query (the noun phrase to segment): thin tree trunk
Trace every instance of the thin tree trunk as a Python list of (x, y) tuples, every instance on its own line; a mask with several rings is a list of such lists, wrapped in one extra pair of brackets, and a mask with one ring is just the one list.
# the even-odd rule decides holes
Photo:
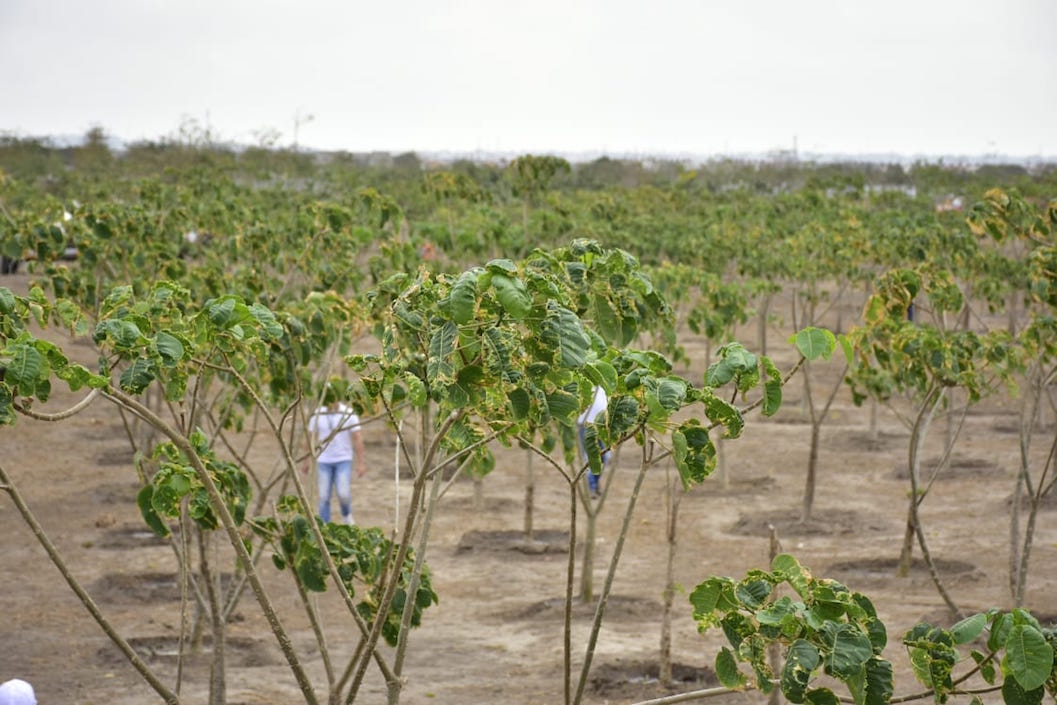
[(199, 568), (208, 603), (213, 651), (211, 664), (209, 700), (210, 705), (224, 705), (226, 701), (226, 666), (225, 661), (226, 631), (218, 597), (219, 585), (219, 576), (214, 574), (209, 557), (210, 543), (210, 534), (206, 532), (199, 532)]
[(667, 554), (665, 587), (663, 593), (663, 609), (661, 630), (659, 680), (662, 685), (670, 687), (673, 678), (671, 653), (672, 641), (671, 627), (672, 617), (672, 608), (677, 587), (675, 580), (675, 565), (677, 549), (677, 517), (682, 494), (677, 486), (679, 479), (666, 481), (666, 492), (667, 520), (666, 524)]
[(595, 554), (597, 531), (598, 505), (592, 506), (590, 499), (585, 505), (585, 532), (581, 565), (580, 600), (585, 603), (591, 602), (595, 598), (593, 585)]
[(1024, 493), (1024, 483), (1025, 469), (1023, 464), (1017, 475), (1012, 499), (1009, 540), (1010, 540), (1008, 581), (1010, 594), (1014, 607), (1018, 606), (1020, 554), (1019, 546), (1020, 542), (1020, 520), (1021, 510), (1020, 506)]
[[(782, 668), (781, 657), (781, 645), (777, 642), (773, 642), (768, 649), (768, 658), (771, 669), (774, 674), (779, 674)], [(768, 525), (770, 539), (769, 552), (770, 564), (773, 565), (774, 559), (781, 551), (781, 545), (777, 530), (772, 524)], [(781, 692), (780, 688), (774, 688), (771, 693), (768, 700), (768, 705), (779, 705), (781, 702)], [(769, 601), (773, 601), (776, 596), (773, 592), (770, 596)]]
[(577, 538), (577, 483), (574, 479), (569, 482), (570, 496), (569, 540), (566, 583), (566, 594), (564, 614), (563, 646), (564, 662), (563, 674), (564, 684), (564, 705), (570, 705), (572, 696), (571, 683), (572, 659), (572, 608), (575, 565), (575, 550)]
[(534, 487), (533, 452), (528, 450), (527, 455), (526, 466), (524, 524), (525, 541), (532, 541), (534, 537), (533, 533)]
[[(1029, 391), (1024, 397), (1021, 406), (1018, 440), (1019, 454), (1019, 466), (1012, 498), (1010, 528), (1009, 581), (1010, 593), (1015, 606), (1019, 606), (1017, 599), (1019, 593), (1020, 551), (1020, 527), (1021, 503), (1025, 489), (1025, 484), (1029, 482), (1030, 474), (1030, 449), (1034, 426), (1039, 415), (1041, 404), (1041, 396), (1039, 388), (1033, 383)], [(1033, 372), (1039, 368), (1033, 366)]]
[(906, 530), (896, 573), (897, 577), (908, 577), (911, 568), (913, 555), (913, 545), (919, 521), (918, 510), (919, 503), (918, 490), (918, 477), (920, 461), (920, 446), (926, 436), (934, 412), (942, 396), (941, 390), (934, 386), (925, 396), (911, 432), (908, 455), (908, 470), (911, 485)]
[(731, 483), (730, 475), (726, 459), (725, 440), (721, 435), (714, 443), (717, 458), (717, 473), (719, 477), (719, 486), (721, 490), (728, 490)]
[(876, 447), (879, 443), (878, 410), (879, 403), (875, 397), (871, 395), (870, 399), (869, 418), (869, 439), (872, 446)]
[(773, 294), (768, 293), (764, 295), (762, 309), (759, 313), (758, 324), (758, 344), (761, 355), (767, 355), (767, 332), (769, 313), (772, 301)]
[(821, 424), (813, 421), (811, 427), (810, 446), (805, 487), (801, 510), (800, 523), (803, 524), (810, 520), (814, 501), (819, 453), (820, 436)]

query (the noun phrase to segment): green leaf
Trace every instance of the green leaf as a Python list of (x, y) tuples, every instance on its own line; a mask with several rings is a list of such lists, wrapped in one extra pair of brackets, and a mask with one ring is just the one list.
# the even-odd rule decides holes
[(1020, 624), (1011, 629), (1005, 645), (1007, 662), (1011, 673), (1023, 690), (1029, 693), (1042, 686), (1048, 679), (1052, 670), (1054, 661), (1054, 651), (1040, 631), (1033, 626)]
[(738, 380), (741, 389), (741, 378), (758, 376), (758, 361), (756, 356), (739, 343), (728, 343), (717, 350), (718, 360), (711, 365), (706, 372), (705, 381), (707, 386), (715, 388), (724, 385), (733, 380)]
[(783, 397), (782, 378), (780, 371), (768, 357), (762, 355), (760, 362), (765, 377), (764, 388), (764, 398), (761, 412), (763, 416), (768, 417), (772, 416), (780, 409)]
[(727, 688), (734, 689), (742, 689), (746, 684), (746, 677), (738, 670), (737, 663), (734, 653), (728, 647), (722, 647), (716, 657), (716, 665), (715, 669), (717, 677), (722, 685)]
[(603, 467), (603, 463), (601, 455), (601, 445), (599, 439), (597, 427), (593, 424), (587, 424), (583, 431), (583, 448), (588, 460), (589, 471), (596, 476), (601, 474)]
[(791, 554), (779, 554), (772, 560), (771, 569), (777, 577), (786, 581), (805, 602), (809, 596), (809, 583), (811, 576)]
[(970, 651), (970, 655), (977, 665), (980, 666), (980, 675), (990, 686), (995, 683), (996, 670), (993, 658), (989, 658), (979, 650), (974, 649)]
[(836, 336), (828, 330), (812, 327), (808, 327), (798, 332), (793, 339), (798, 350), (807, 360), (815, 360), (821, 357), (828, 361), (836, 346)]
[(796, 619), (796, 614), (798, 610), (798, 606), (787, 596), (783, 596), (766, 608), (756, 612), (756, 619), (761, 625), (776, 626), (780, 626), (790, 618)]
[(153, 506), (152, 500), (154, 489), (152, 485), (148, 484), (143, 487), (137, 495), (137, 504), (145, 521), (150, 529), (158, 536), (165, 537), (169, 535), (170, 531), (168, 527), (155, 510)]
[(991, 628), (991, 633), (988, 642), (988, 648), (993, 651), (997, 651), (1004, 646), (1013, 625), (1013, 620), (1012, 615), (1008, 614), (1002, 614), (995, 618)]
[(735, 589), (735, 594), (738, 600), (746, 607), (750, 609), (755, 610), (761, 607), (766, 599), (772, 593), (772, 586), (770, 582), (766, 580), (752, 578), (744, 580), (737, 585)]
[(493, 274), (491, 281), (492, 286), (500, 303), (509, 316), (515, 320), (523, 320), (531, 310), (531, 299), (524, 283), (521, 279), (501, 274)]
[(734, 583), (730, 579), (713, 577), (698, 585), (689, 596), (689, 600), (693, 607), (693, 619), (709, 618), (714, 612), (726, 612), (739, 608), (734, 595)]
[(109, 338), (116, 350), (129, 350), (142, 342), (142, 333), (134, 322), (127, 320), (110, 320), (102, 321), (97, 327), (95, 336), (98, 341), (103, 337)]
[(830, 690), (826, 688), (820, 688), (808, 691), (803, 702), (809, 705), (841, 705), (838, 697)]
[(13, 388), (17, 388), (23, 396), (34, 396), (37, 382), (45, 368), (45, 358), (36, 348), (29, 344), (19, 343), (10, 346), (7, 351), (11, 356), (11, 361), (7, 364), (4, 378), (5, 382)]
[(546, 395), (546, 400), (549, 412), (551, 416), (559, 420), (563, 419), (570, 423), (577, 415), (579, 411), (579, 401), (577, 396), (560, 389)]
[(862, 632), (857, 626), (850, 624), (842, 624), (833, 632), (833, 640), (832, 651), (827, 658), (828, 671), (840, 679), (852, 678), (862, 671), (864, 665), (873, 655), (872, 645), (867, 635)]
[(298, 576), (307, 589), (316, 592), (322, 592), (326, 590), (326, 572), (317, 547), (307, 537), (302, 540), (294, 559), (294, 568)]
[(611, 438), (618, 438), (624, 435), (637, 425), (639, 418), (639, 407), (637, 401), (631, 396), (615, 396), (610, 399), (607, 414), (607, 427)]
[(473, 269), (462, 273), (456, 280), (451, 289), (449, 296), (450, 307), (452, 320), (459, 325), (465, 324), (473, 319), (476, 305), (477, 293), (477, 281), (480, 274), (480, 269)]
[(431, 384), (445, 386), (454, 382), (455, 374), (455, 369), (451, 359), (454, 354), (456, 341), (458, 337), (458, 328), (450, 321), (445, 323), (434, 332), (429, 344), (429, 357), (427, 367), (427, 376)]
[(744, 419), (740, 411), (733, 405), (713, 394), (708, 394), (704, 400), (706, 415), (710, 422), (723, 424), (725, 430), (724, 438), (737, 438), (741, 435), (744, 425)]
[(6, 383), (0, 382), (0, 425), (9, 425), (15, 422), (15, 414), (13, 406), (13, 396), (11, 391)]
[(890, 700), (893, 694), (893, 671), (891, 663), (884, 659), (874, 656), (865, 664), (865, 705), (886, 705)]
[(259, 303), (255, 303), (248, 307), (249, 313), (260, 326), (262, 332), (261, 338), (268, 341), (281, 339), (284, 333), (283, 327), (278, 322), (273, 311)]
[(614, 367), (607, 362), (599, 360), (586, 362), (583, 369), (585, 375), (596, 385), (606, 389), (613, 389), (617, 383), (617, 373)]
[(1039, 705), (1043, 700), (1045, 694), (1045, 690), (1042, 686), (1029, 690), (1022, 687), (1015, 678), (1006, 678), (1001, 689), (1003, 701), (1006, 705)]
[(15, 303), (16, 299), (12, 291), (6, 287), (0, 287), (0, 313), (7, 315), (11, 314), (14, 310)]
[(217, 328), (224, 329), (235, 320), (236, 300), (231, 296), (212, 301), (207, 307), (207, 315), (209, 319)]
[(708, 430), (698, 424), (697, 419), (689, 419), (672, 432), (673, 450), (674, 459), (684, 487), (687, 489), (701, 482), (711, 474), (716, 465), (716, 450), (708, 435)]
[(845, 357), (846, 361), (849, 366), (854, 362), (854, 347), (848, 335), (842, 334), (837, 336), (837, 340), (840, 345)]
[(818, 666), (821, 660), (820, 653), (814, 645), (802, 639), (797, 639), (789, 647), (780, 677), (780, 687), (782, 692), (791, 703), (803, 703), (806, 691), (813, 672)]
[(122, 373), (120, 377), (120, 385), (123, 390), (131, 394), (141, 394), (156, 377), (156, 368), (153, 360), (146, 358), (137, 358)]
[(986, 613), (979, 613), (959, 621), (950, 628), (950, 632), (954, 638), (954, 642), (959, 645), (968, 643), (976, 639), (986, 626), (988, 619)]
[(419, 377), (410, 372), (404, 372), (401, 378), (408, 388), (408, 399), (414, 406), (419, 407), (426, 403), (427, 399), (427, 393), (426, 386)]
[(681, 408), (686, 397), (688, 386), (685, 381), (677, 378), (665, 378), (659, 381), (657, 392), (657, 398), (661, 406), (666, 410), (670, 412), (678, 411)]
[(594, 326), (597, 331), (606, 341), (615, 346), (623, 347), (633, 340), (637, 332), (637, 327), (634, 319), (627, 319), (621, 316), (619, 311), (615, 310), (608, 300), (601, 296), (597, 295), (592, 298), (591, 310)]
[(579, 369), (586, 363), (587, 353), (590, 348), (590, 339), (584, 330), (580, 319), (570, 310), (550, 300), (547, 304), (547, 315), (541, 324), (540, 342), (556, 351), (559, 364), (563, 367), (571, 369)]
[(184, 348), (179, 339), (169, 333), (161, 332), (156, 336), (155, 343), (156, 348), (164, 366), (169, 367), (173, 367), (182, 359), (184, 352)]
[(510, 259), (503, 258), (490, 260), (486, 265), (486, 270), (494, 274), (516, 275), (518, 270), (516, 264)]
[(529, 394), (523, 388), (518, 388), (508, 392), (508, 398), (510, 402), (513, 416), (516, 420), (523, 420), (527, 418), (529, 414), (531, 403)]

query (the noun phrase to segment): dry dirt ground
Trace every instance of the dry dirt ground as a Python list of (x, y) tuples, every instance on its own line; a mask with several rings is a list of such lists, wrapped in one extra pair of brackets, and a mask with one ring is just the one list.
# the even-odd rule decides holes
[[(796, 382), (787, 389), (787, 406), (773, 419), (752, 418), (741, 439), (724, 444), (726, 479), (714, 476), (683, 498), (679, 512), (676, 579), (684, 591), (676, 597), (673, 654), (683, 681), (673, 692), (655, 682), (665, 570), (665, 474), (661, 469), (648, 476), (636, 509), (600, 637), (586, 703), (631, 703), (708, 685), (706, 674), (723, 639), (719, 633), (697, 634), (685, 595), (709, 575), (741, 576), (746, 569), (768, 565), (767, 523), (777, 526), (782, 546), (816, 574), (835, 578), (872, 597), (890, 632), (887, 656), (897, 665), (897, 693), (916, 692), (898, 636), (921, 619), (947, 620), (941, 599), (921, 567), (902, 580), (892, 576), (904, 528), (908, 483), (905, 473), (908, 431), (882, 406), (878, 440), (870, 442), (867, 410), (854, 407), (844, 389), (824, 427), (814, 522), (803, 528), (796, 523), (807, 461), (809, 432), (800, 408), (801, 386)], [(428, 554), (440, 603), (429, 609), (411, 639), (403, 703), (508, 703), (515, 705), (558, 703), (562, 698), (562, 608), (567, 555), (559, 549), (567, 528), (567, 488), (557, 475), (538, 470), (536, 528), (555, 550), (528, 553), (510, 547), (523, 521), (524, 453), (501, 454), (496, 469), (484, 482), (485, 507), (474, 509), (470, 482), (457, 483), (441, 502)], [(0, 430), (0, 461), (75, 574), (104, 612), (170, 684), (175, 682), (174, 662), (166, 654), (176, 636), (180, 619), (172, 550), (148, 532), (135, 506), (137, 479), (119, 418), (107, 403), (100, 401), (62, 424), (23, 419)], [(41, 704), (128, 705), (160, 701), (105, 636), (58, 573), (6, 494), (0, 493), (0, 680), (18, 676), (34, 684)], [(1017, 457), (1016, 402), (1001, 395), (976, 407), (968, 418), (951, 470), (941, 477), (922, 509), (924, 528), (952, 596), (965, 611), (1007, 606), (1008, 504)], [(294, 703), (302, 700), (252, 597), (247, 592), (230, 627), (229, 703)], [(370, 474), (354, 481), (354, 503), (360, 525), (394, 526), (393, 439), (382, 427), (366, 430)], [(1057, 515), (1052, 504), (1039, 518), (1027, 607), (1051, 619), (1057, 610)], [(636, 473), (638, 450), (621, 452), (600, 524), (596, 584), (600, 586)], [(262, 572), (316, 683), (326, 683), (289, 578), (264, 563)], [(330, 627), (330, 646), (338, 655), (350, 653), (354, 630), (332, 590), (317, 599)], [(183, 683), (184, 702), (204, 702), (209, 668), (192, 659)], [(573, 638), (577, 673), (582, 662), (591, 609), (576, 608)], [(786, 370), (794, 360), (779, 322), (769, 335), (772, 358)], [(384, 703), (382, 681), (372, 668), (361, 702)], [(686, 337), (690, 374), (700, 379), (701, 341)], [(836, 381), (840, 365), (831, 363), (814, 368), (821, 388)], [(62, 410), (78, 397), (58, 391), (44, 410)], [(925, 457), (936, 457), (945, 424), (937, 421)], [(19, 293), (28, 280), (22, 273), (0, 281)], [(759, 693), (724, 696), (725, 702), (763, 702)], [(268, 464), (270, 448), (253, 448), (257, 461)], [(756, 332), (747, 328), (739, 337), (752, 346)]]

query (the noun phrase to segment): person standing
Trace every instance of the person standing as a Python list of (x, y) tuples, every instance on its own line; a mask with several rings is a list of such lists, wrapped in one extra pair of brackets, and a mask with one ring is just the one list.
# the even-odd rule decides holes
[[(587, 424), (594, 424), (599, 415), (606, 411), (608, 406), (608, 397), (604, 389), (599, 386), (595, 386), (591, 405), (577, 418), (578, 437), (582, 461), (587, 462), (587, 455), (585, 445), (585, 430)], [(599, 477), (588, 469), (587, 477), (590, 494), (593, 499), (599, 497)], [(609, 459), (609, 452), (605, 450), (602, 454), (603, 468)]]
[(357, 478), (364, 476), (367, 471), (359, 417), (351, 408), (337, 401), (332, 390), (328, 390), (328, 403), (315, 411), (308, 421), (308, 428), (317, 445), (309, 451), (315, 451), (318, 479), (319, 515), (326, 522), (330, 521), (331, 490), (337, 495), (343, 522), (350, 525), (354, 524), (351, 500), (351, 478), (352, 466), (355, 461)]

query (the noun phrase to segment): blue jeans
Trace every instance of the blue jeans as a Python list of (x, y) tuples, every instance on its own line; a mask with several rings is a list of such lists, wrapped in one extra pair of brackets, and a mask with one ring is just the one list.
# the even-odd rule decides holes
[(337, 494), (343, 520), (348, 521), (351, 517), (351, 476), (352, 460), (333, 463), (317, 462), (318, 472), (319, 508), (319, 514), (325, 522), (330, 522), (330, 506), (331, 492), (332, 486)]

